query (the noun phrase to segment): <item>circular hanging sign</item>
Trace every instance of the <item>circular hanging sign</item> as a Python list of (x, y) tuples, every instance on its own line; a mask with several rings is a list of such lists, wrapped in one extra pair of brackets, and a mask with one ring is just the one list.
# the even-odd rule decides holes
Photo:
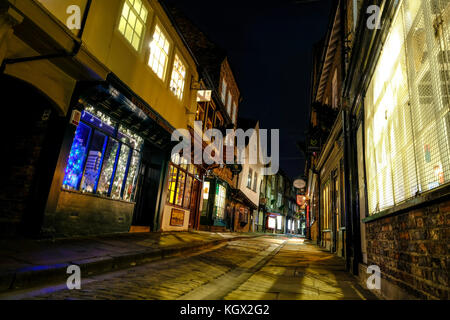
[(298, 179), (294, 181), (294, 187), (298, 189), (302, 189), (306, 187), (306, 181), (303, 179)]

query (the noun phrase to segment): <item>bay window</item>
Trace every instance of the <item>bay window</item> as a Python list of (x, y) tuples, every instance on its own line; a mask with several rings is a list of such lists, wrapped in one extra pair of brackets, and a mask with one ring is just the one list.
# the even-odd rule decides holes
[(107, 116), (92, 107), (87, 107), (82, 114), (81, 121), (76, 131), (65, 171), (63, 183), (63, 189), (98, 195), (120, 200), (132, 202), (136, 193), (137, 174), (139, 169), (143, 139), (112, 120)]
[[(428, 0), (419, 1), (413, 0), (404, 0), (401, 4), (394, 20), (365, 98), (366, 150), (366, 168), (367, 174), (369, 213), (373, 214), (392, 207), (414, 197), (419, 194), (450, 183), (450, 108), (449, 93), (450, 87), (449, 60), (450, 26), (449, 28), (450, 5), (448, 1), (437, 2)], [(433, 22), (440, 20), (442, 24), (437, 25)]]

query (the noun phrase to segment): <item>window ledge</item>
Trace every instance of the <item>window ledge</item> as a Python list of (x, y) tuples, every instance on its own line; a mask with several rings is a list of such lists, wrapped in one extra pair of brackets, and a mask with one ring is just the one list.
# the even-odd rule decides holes
[(412, 199), (406, 201), (396, 206), (383, 211), (366, 218), (361, 221), (364, 223), (370, 223), (381, 219), (398, 215), (419, 207), (423, 206), (432, 202), (444, 199), (450, 197), (450, 183), (437, 189), (429, 191), (418, 196)]

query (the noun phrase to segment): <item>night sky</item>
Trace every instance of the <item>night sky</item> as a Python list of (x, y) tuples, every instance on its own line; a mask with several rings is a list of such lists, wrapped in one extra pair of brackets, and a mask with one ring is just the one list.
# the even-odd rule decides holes
[(292, 178), (304, 173), (304, 159), (296, 145), (297, 141), (304, 139), (308, 115), (308, 108), (310, 97), (310, 83), (312, 63), (312, 46), (326, 35), (332, 0), (281, 0), (265, 1), (243, 0), (214, 1), (210, 0), (170, 0), (166, 2), (176, 4), (209, 38), (227, 51), (229, 59), (244, 100), (240, 107), (239, 116), (259, 120), (263, 129), (280, 129), (280, 150), (281, 168)]

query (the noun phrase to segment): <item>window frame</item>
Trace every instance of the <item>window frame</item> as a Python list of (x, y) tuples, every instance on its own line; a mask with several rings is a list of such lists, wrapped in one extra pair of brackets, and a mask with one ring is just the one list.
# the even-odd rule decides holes
[[(175, 181), (175, 185), (173, 202), (170, 201), (171, 190), (170, 185), (170, 177), (167, 181), (166, 189), (168, 192), (166, 199), (166, 203), (171, 206), (184, 210), (190, 210), (190, 206), (192, 198), (192, 194), (194, 182), (194, 180), (201, 181), (195, 173), (198, 172), (198, 169), (193, 171), (194, 173), (190, 171), (191, 166), (197, 167), (193, 164), (180, 164), (175, 163), (171, 158), (167, 174), (170, 176), (171, 170), (173, 168), (177, 170), (177, 176)], [(179, 181), (181, 173), (185, 175), (183, 188), (182, 200), (181, 205), (178, 205), (177, 202), (178, 189), (180, 185)], [(191, 192), (191, 195), (186, 199), (186, 191), (188, 188)], [(191, 180), (189, 189), (187, 183), (189, 179)], [(188, 199), (187, 203), (184, 202)], [(186, 166), (185, 168), (182, 166)]]
[[(120, 31), (120, 25), (123, 15), (123, 11), (126, 3), (130, 6), (130, 10), (134, 10), (134, 6), (130, 4), (130, 0), (123, 0), (121, 8), (119, 12), (115, 28), (115, 31), (119, 33), (121, 37), (133, 50), (133, 52), (137, 53), (141, 52), (144, 43), (145, 43), (148, 31), (149, 21), (151, 21), (153, 11), (151, 7), (144, 0), (140, 0), (143, 6), (147, 11), (146, 21), (143, 22), (142, 32), (139, 43), (138, 48), (135, 48), (130, 40), (126, 37), (125, 32)], [(141, 18), (140, 16), (137, 16), (137, 20)], [(125, 22), (128, 23), (128, 18)], [(133, 27), (133, 33), (135, 30)], [(125, 28), (126, 30), (126, 25)]]
[[(86, 153), (82, 165), (82, 173), (78, 182), (76, 188), (66, 188), (64, 182), (66, 174), (64, 172), (64, 179), (61, 188), (63, 191), (80, 193), (99, 197), (111, 200), (122, 201), (130, 203), (134, 203), (137, 192), (138, 184), (137, 180), (141, 164), (144, 139), (137, 134), (133, 133), (141, 139), (141, 149), (134, 148), (131, 144), (127, 143), (120, 139), (119, 135), (124, 133), (120, 133), (120, 127), (126, 128), (122, 124), (103, 112), (100, 111), (96, 108), (90, 107), (95, 111), (109, 118), (114, 125), (112, 128), (114, 128), (114, 133), (112, 134), (103, 129), (89, 123), (82, 119), (80, 120), (80, 124), (82, 124), (90, 129), (90, 133), (86, 145)], [(87, 163), (89, 158), (89, 154), (92, 150), (93, 135), (97, 132), (105, 136), (104, 146), (97, 177), (94, 188), (92, 192), (82, 191), (81, 189), (85, 176)], [(115, 156), (113, 172), (109, 180), (109, 189), (106, 195), (98, 194), (99, 182), (101, 178), (105, 164), (105, 151), (111, 139), (117, 142), (118, 146)], [(122, 147), (125, 146), (129, 149), (128, 154), (126, 167), (122, 182), (122, 186), (120, 190), (120, 197), (117, 199), (112, 197), (112, 190), (116, 177), (117, 171), (116, 169), (122, 154)], [(133, 184), (134, 193), (130, 200), (124, 200), (125, 188), (127, 184), (133, 159), (137, 151), (139, 158), (138, 163), (135, 174), (136, 174), (135, 181)], [(85, 109), (81, 112), (86, 112), (92, 116), (100, 120), (100, 122), (104, 122), (98, 115)], [(66, 171), (68, 165), (67, 163), (64, 171)], [(72, 146), (75, 138), (75, 135), (72, 141)]]
[[(188, 75), (188, 68), (186, 63), (179, 52), (175, 52), (172, 64), (172, 71), (169, 83), (169, 90), (179, 99), (177, 100), (183, 101), (185, 96), (186, 86)], [(172, 84), (174, 77), (174, 72), (176, 72), (175, 65), (177, 58), (183, 67), (185, 72), (184, 77), (182, 80), (182, 86), (181, 88), (177, 88), (177, 93), (179, 89), (180, 91), (180, 95), (179, 95), (175, 92), (172, 89)]]
[[(150, 69), (156, 75), (158, 79), (165, 83), (167, 81), (169, 72), (169, 65), (171, 61), (171, 57), (174, 45), (172, 40), (169, 36), (169, 34), (166, 30), (163, 25), (157, 17), (153, 24), (150, 34), (150, 40), (148, 44), (149, 52), (148, 58), (146, 64)], [(167, 57), (162, 77), (158, 75), (157, 71), (155, 71), (150, 63), (150, 59), (152, 58), (152, 49), (151, 47), (155, 33), (157, 28), (160, 30), (160, 34), (163, 35), (169, 46), (168, 48)], [(159, 59), (158, 62), (159, 64)]]

